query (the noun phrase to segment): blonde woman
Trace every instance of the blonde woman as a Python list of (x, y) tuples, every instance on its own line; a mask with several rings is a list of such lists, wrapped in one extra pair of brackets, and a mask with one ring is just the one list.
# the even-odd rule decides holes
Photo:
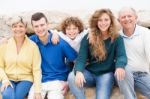
[(13, 35), (6, 43), (0, 45), (0, 76), (1, 80), (0, 84), (1, 88), (2, 99), (24, 99), (28, 92), (29, 92), (30, 88), (34, 82), (35, 94), (35, 98), (38, 99), (40, 98), (40, 94), (41, 88), (40, 89), (41, 77), (41, 72), (40, 68), (41, 62), (41, 58), (39, 50), (35, 43), (29, 39), (26, 35), (26, 31), (27, 25), (25, 21), (20, 17), (13, 17), (11, 27)]
[[(117, 79), (120, 80), (124, 79), (124, 77), (125, 73), (124, 68), (127, 62), (127, 61), (124, 44), (123, 39), (119, 36), (116, 25), (115, 24), (115, 19), (112, 13), (109, 9), (101, 9), (96, 11), (95, 11), (91, 18), (89, 22), (90, 24), (90, 29), (89, 34), (86, 35), (83, 39), (81, 43), (81, 45), (78, 57), (76, 62), (74, 71), (69, 74), (68, 80), (70, 89), (76, 99), (86, 99), (85, 95), (84, 94), (84, 86), (95, 86), (96, 84), (96, 99), (110, 99), (111, 92), (114, 81), (114, 71)], [(87, 59), (89, 60), (89, 64), (85, 67)]]

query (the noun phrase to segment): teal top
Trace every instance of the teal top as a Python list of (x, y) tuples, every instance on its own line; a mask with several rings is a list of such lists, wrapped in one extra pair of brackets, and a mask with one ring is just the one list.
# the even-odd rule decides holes
[[(120, 36), (117, 37), (114, 41), (115, 42), (111, 42), (111, 38), (109, 38), (105, 40), (104, 39), (105, 46), (107, 53), (106, 59), (102, 61), (95, 60), (97, 59), (93, 57), (91, 51), (92, 53), (92, 48), (90, 46), (88, 36), (87, 34), (83, 39), (81, 43), (81, 45), (78, 57), (75, 64), (75, 72), (78, 71), (83, 72), (83, 71), (85, 68), (92, 73), (96, 75), (100, 75), (108, 72), (114, 72), (115, 68), (124, 68), (126, 66), (127, 62), (127, 58), (125, 50), (124, 41), (123, 43), (123, 38)], [(88, 59), (89, 61), (89, 63), (86, 67), (86, 63)]]

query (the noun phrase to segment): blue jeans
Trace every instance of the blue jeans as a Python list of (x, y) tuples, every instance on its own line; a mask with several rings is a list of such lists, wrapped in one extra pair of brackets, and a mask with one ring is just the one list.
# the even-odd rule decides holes
[(150, 99), (150, 74), (149, 74), (145, 72), (132, 72), (128, 70), (126, 70), (126, 75), (124, 80), (120, 81), (118, 81), (118, 84), (122, 93), (123, 94), (125, 99), (137, 99), (135, 91), (136, 90), (138, 91), (149, 99)]
[[(83, 74), (85, 78), (86, 82), (84, 85), (85, 86), (89, 87), (96, 86), (96, 99), (110, 99), (110, 97), (112, 89), (114, 82), (114, 76), (112, 72), (106, 73), (102, 75), (97, 76), (93, 74), (87, 70), (84, 70)], [(86, 99), (84, 92), (84, 88), (78, 88), (75, 83), (75, 77), (74, 72), (71, 72), (68, 77), (68, 81), (71, 92), (72, 92), (76, 99)]]
[[(24, 99), (28, 92), (29, 92), (31, 85), (32, 87), (32, 82), (28, 81), (19, 81), (17, 82), (11, 81), (11, 83), (13, 87), (13, 88), (10, 86), (9, 86), (6, 88), (5, 89), (1, 94), (2, 94), (2, 99)], [(0, 86), (2, 86), (2, 84), (0, 81)]]

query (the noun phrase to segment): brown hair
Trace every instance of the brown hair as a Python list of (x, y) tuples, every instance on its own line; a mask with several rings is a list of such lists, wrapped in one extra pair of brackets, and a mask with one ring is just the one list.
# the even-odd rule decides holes
[(82, 21), (77, 17), (66, 17), (68, 18), (64, 19), (60, 25), (60, 29), (65, 35), (66, 33), (66, 28), (70, 25), (72, 24), (76, 26), (77, 28), (78, 26), (79, 32), (80, 33), (83, 31), (84, 27)]
[(32, 25), (32, 21), (37, 21), (41, 19), (42, 18), (44, 18), (47, 24), (48, 22), (48, 21), (46, 17), (43, 13), (39, 12), (35, 13), (34, 13), (31, 18), (31, 23)]
[(110, 17), (111, 23), (109, 29), (108, 27), (108, 32), (111, 39), (111, 42), (113, 42), (117, 36), (118, 30), (115, 22), (115, 18), (112, 12), (110, 11), (112, 10), (106, 9), (99, 9), (101, 10), (96, 10), (92, 16), (91, 17), (89, 21), (90, 28), (89, 37), (89, 42), (93, 51), (92, 53), (94, 57), (95, 57), (100, 61), (104, 60), (106, 57), (106, 52), (107, 54), (105, 47), (104, 40), (103, 42), (101, 31), (98, 27), (97, 22), (98, 24), (99, 17), (103, 16), (101, 15), (105, 13), (106, 14)]

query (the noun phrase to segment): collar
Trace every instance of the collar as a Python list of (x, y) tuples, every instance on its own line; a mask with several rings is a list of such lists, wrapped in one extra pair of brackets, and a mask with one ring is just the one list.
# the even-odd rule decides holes
[[(52, 34), (50, 30), (48, 30), (49, 35), (48, 36), (48, 43), (46, 44), (51, 43)], [(37, 43), (42, 43), (43, 44), (37, 35), (34, 36), (36, 36), (35, 41)]]
[[(11, 46), (11, 50), (16, 51), (17, 50), (16, 47), (16, 42), (14, 38), (15, 37), (11, 37), (8, 41), (8, 43), (7, 43), (10, 48)], [(24, 41), (22, 45), (23, 46), (21, 47), (26, 46), (26, 44), (28, 44), (30, 39), (25, 35), (25, 37)]]
[(137, 36), (141, 33), (139, 31), (139, 27), (140, 26), (136, 25), (134, 32), (130, 37), (124, 34), (126, 33), (123, 32), (123, 28), (120, 32), (120, 35), (124, 38), (134, 38), (132, 37)]
[[(14, 37), (13, 37), (9, 39), (10, 44), (11, 42), (16, 43)], [(24, 43), (28, 42), (29, 39), (28, 38), (26, 34), (25, 37)]]

